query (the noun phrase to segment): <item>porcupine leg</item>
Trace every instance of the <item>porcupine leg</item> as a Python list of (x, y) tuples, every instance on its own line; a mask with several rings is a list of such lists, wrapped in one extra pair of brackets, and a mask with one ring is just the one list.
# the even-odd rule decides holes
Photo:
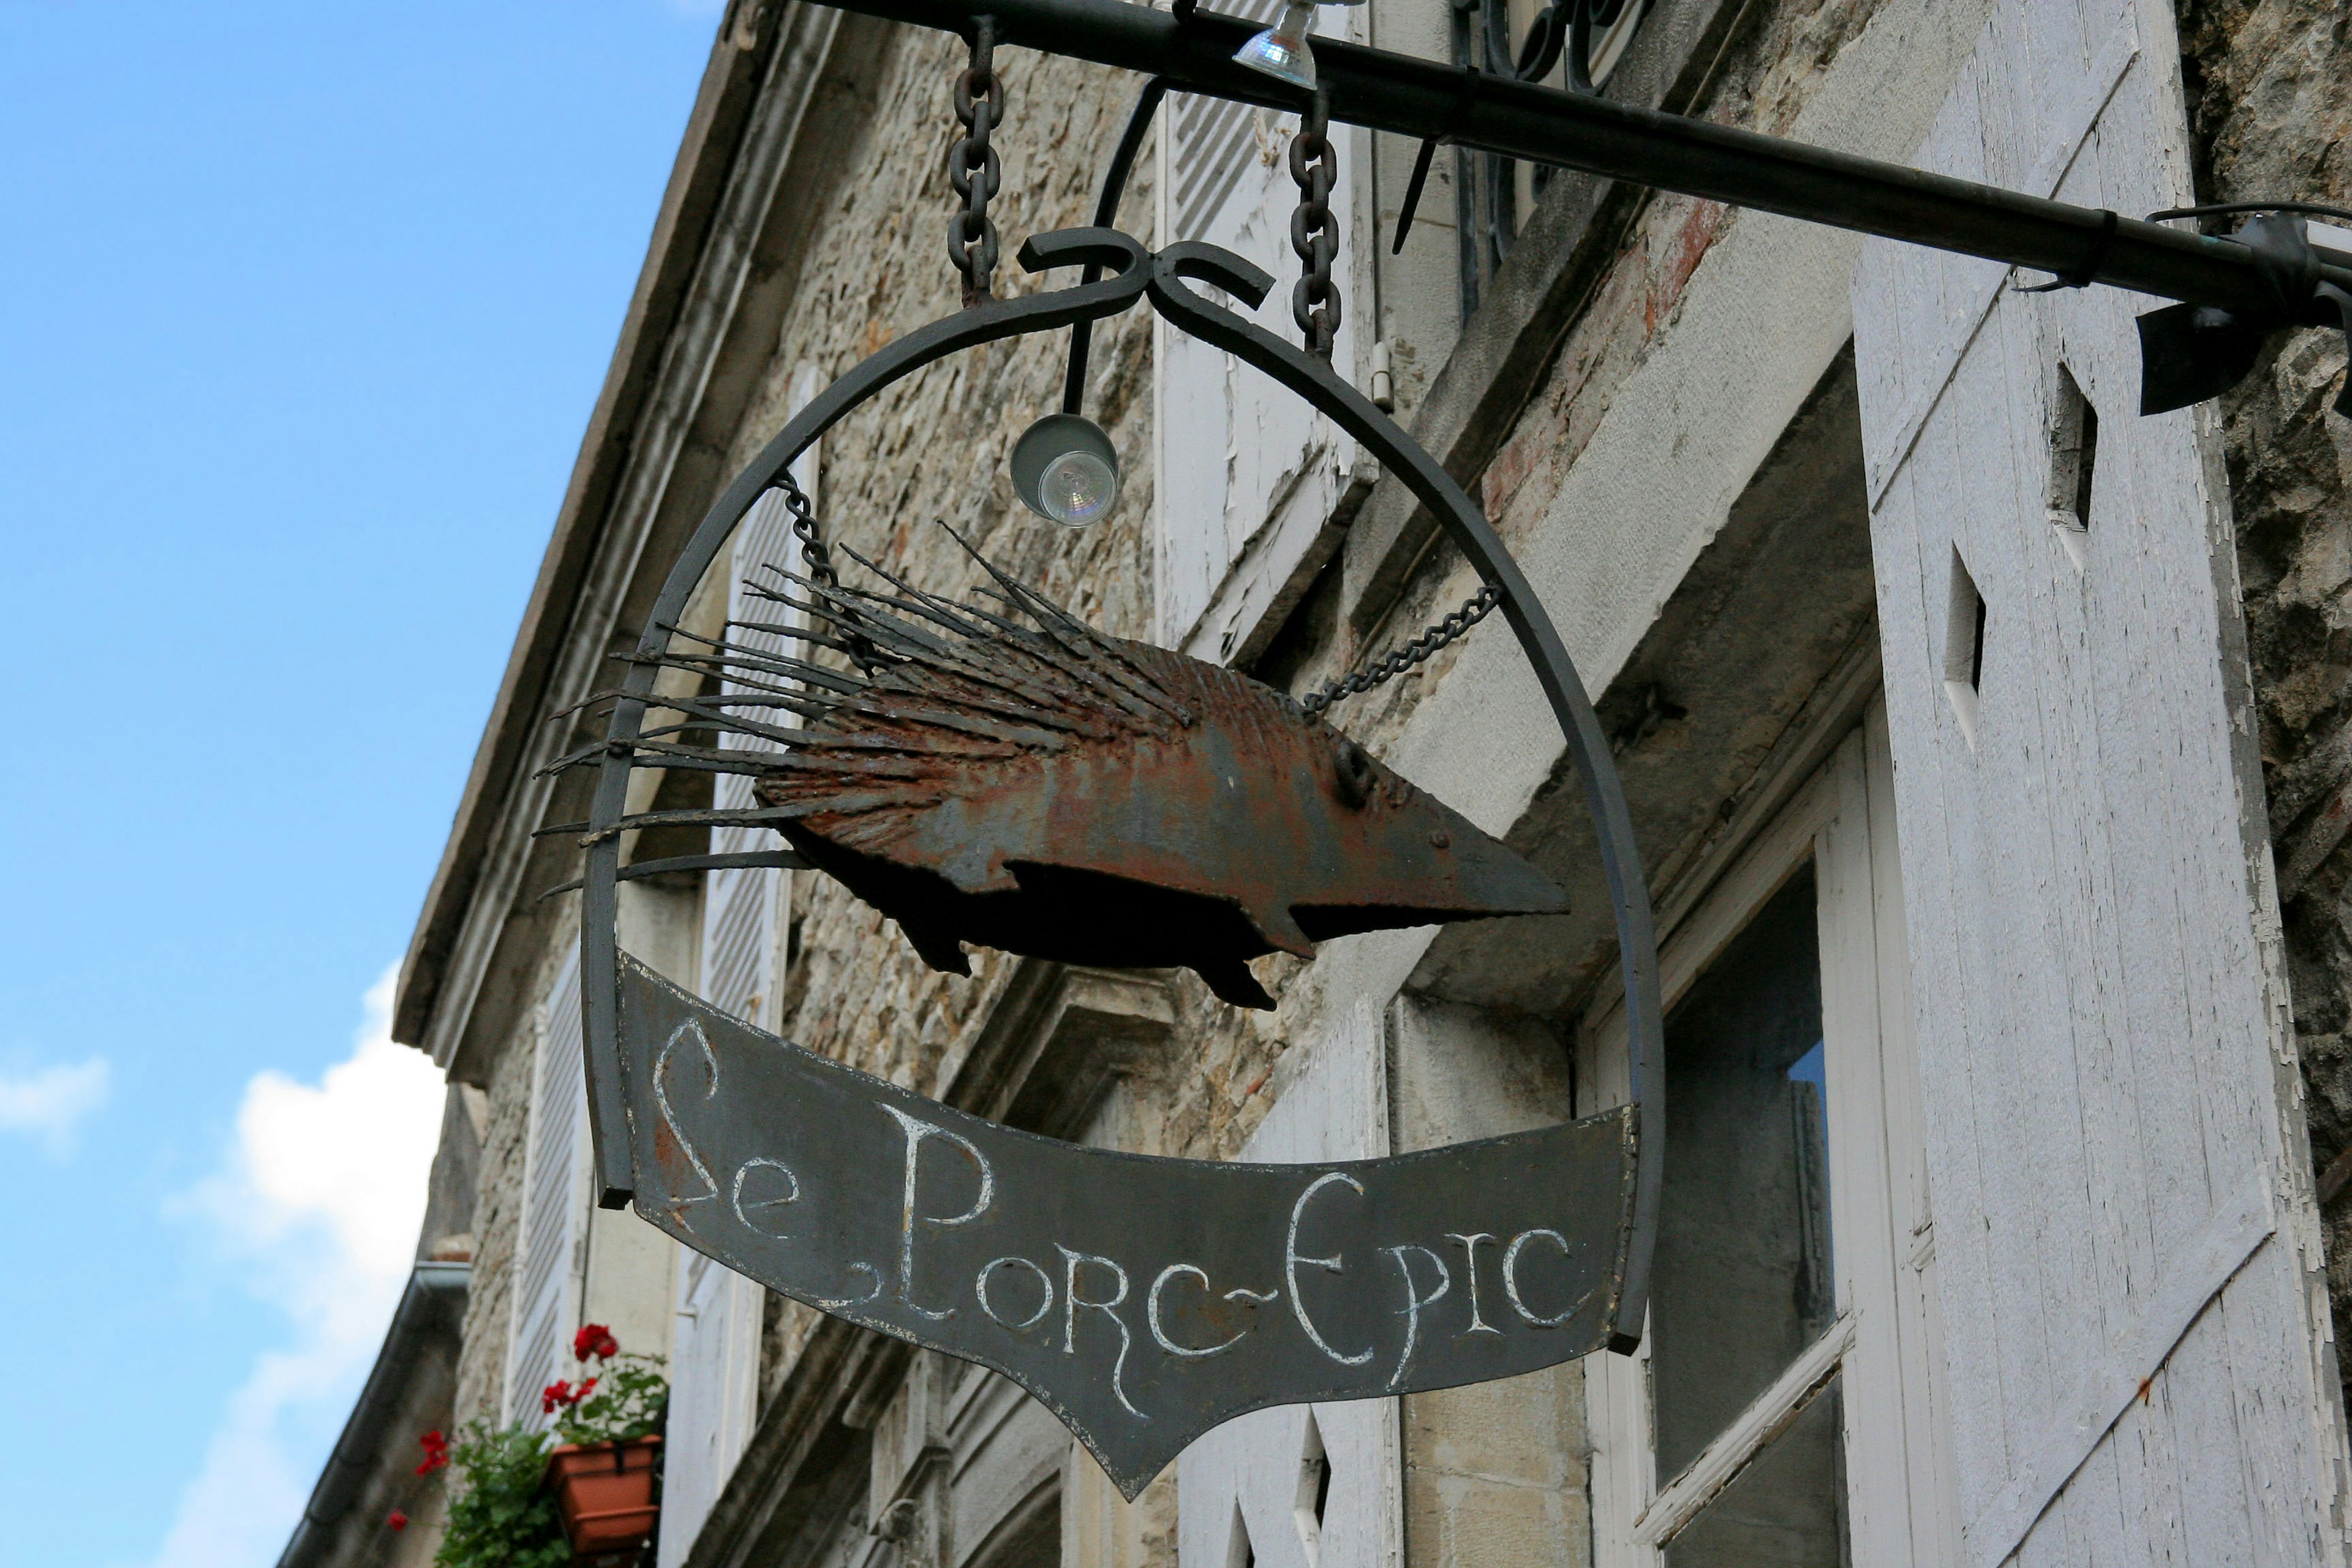
[(944, 928), (902, 919), (898, 921), (902, 931), (922, 959), (935, 971), (969, 977), (971, 973), (968, 958), (960, 942)]
[(1231, 1005), (1261, 1010), (1274, 1010), (1275, 1003), (1242, 960), (1235, 956), (1223, 959), (1196, 961), (1190, 965), (1216, 996)]

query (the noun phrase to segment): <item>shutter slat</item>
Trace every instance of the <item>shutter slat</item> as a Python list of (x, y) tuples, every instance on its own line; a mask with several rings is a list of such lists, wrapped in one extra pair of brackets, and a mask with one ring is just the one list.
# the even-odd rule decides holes
[[(686, 1558), (750, 1436), (753, 1417), (764, 1292), (761, 1287), (698, 1253), (682, 1249), (672, 1347), (663, 1514), (657, 1545), (656, 1568), (677, 1568)], [(777, 908), (784, 874), (770, 869), (723, 868), (709, 872), (705, 889), (700, 991), (716, 1005), (758, 1026), (773, 1027)], [(771, 490), (744, 516), (730, 553), (729, 617), (796, 625), (805, 617), (750, 593), (745, 583), (774, 584), (765, 565), (800, 571), (802, 563), (781, 492)], [(778, 837), (769, 828), (719, 826), (711, 834), (715, 854), (773, 849)], [(786, 634), (730, 629), (730, 638), (765, 654), (800, 653)], [(719, 774), (715, 803), (722, 808), (751, 805), (751, 778)], [(817, 498), (817, 463), (813, 450), (793, 465), (793, 476), (814, 502)], [(775, 742), (739, 736), (728, 743), (751, 750), (777, 750)], [(814, 394), (814, 378), (803, 372), (793, 391), (796, 406)], [(742, 689), (727, 680), (723, 691)]]
[(540, 1407), (540, 1391), (564, 1373), (578, 1237), (585, 1215), (582, 1184), (585, 1111), (580, 979), (577, 948), (569, 948), (550, 988), (542, 1014), (528, 1140), (515, 1329), (509, 1350), (508, 1419), (541, 1430), (549, 1420)]

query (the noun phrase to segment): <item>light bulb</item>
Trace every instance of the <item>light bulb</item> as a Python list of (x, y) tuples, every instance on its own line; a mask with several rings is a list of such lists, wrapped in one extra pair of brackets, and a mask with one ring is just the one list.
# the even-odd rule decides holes
[(1077, 450), (1065, 453), (1048, 462), (1039, 478), (1038, 497), (1041, 510), (1053, 521), (1071, 528), (1084, 527), (1108, 512), (1118, 498), (1118, 478), (1113, 467), (1090, 451)]
[(1117, 453), (1106, 434), (1094, 423), (1076, 414), (1055, 413), (1038, 419), (1017, 440), (1008, 461), (1015, 492), (1024, 504), (1038, 515), (1067, 528), (1084, 528), (1108, 514), (1116, 504), (1121, 485)]
[(1288, 0), (1276, 26), (1254, 36), (1234, 58), (1235, 61), (1307, 90), (1313, 90), (1317, 84), (1316, 68), (1308, 41), (1314, 6), (1311, 0)]

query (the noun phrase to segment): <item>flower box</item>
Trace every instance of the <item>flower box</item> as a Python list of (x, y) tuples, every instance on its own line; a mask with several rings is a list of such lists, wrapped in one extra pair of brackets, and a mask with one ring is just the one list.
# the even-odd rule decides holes
[(661, 1436), (651, 1436), (618, 1443), (558, 1446), (550, 1455), (546, 1484), (555, 1496), (568, 1540), (578, 1557), (588, 1558), (639, 1545), (652, 1535), (660, 1509), (655, 1495), (655, 1462)]

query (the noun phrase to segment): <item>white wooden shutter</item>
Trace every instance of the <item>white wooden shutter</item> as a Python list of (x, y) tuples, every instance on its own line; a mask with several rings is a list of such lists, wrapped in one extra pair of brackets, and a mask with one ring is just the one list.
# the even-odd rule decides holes
[[(755, 1424), (763, 1288), (698, 1252), (681, 1247), (666, 1447), (664, 1506), (657, 1555), (659, 1568), (682, 1563), (746, 1446)], [(777, 993), (784, 975), (782, 946), (791, 873), (771, 869), (720, 868), (708, 874), (700, 959), (703, 994), (716, 1005), (764, 1028), (782, 1023)], [(740, 524), (729, 558), (729, 620), (797, 626), (798, 615), (748, 590), (746, 581), (782, 586), (764, 567), (803, 570), (782, 494), (772, 490), (761, 499)], [(781, 842), (767, 827), (718, 826), (711, 833), (714, 854), (770, 850)], [(789, 636), (730, 626), (728, 639), (767, 652), (797, 653)], [(752, 804), (749, 777), (720, 773), (715, 785), (717, 805), (737, 809)], [(793, 465), (793, 475), (813, 503), (817, 500), (818, 458), (814, 447)], [(804, 368), (795, 379), (792, 402), (796, 410), (814, 394), (815, 377)], [(730, 748), (772, 750), (772, 743), (753, 737), (730, 736)]]
[[(706, 889), (701, 962), (703, 994), (717, 1005), (764, 1027), (772, 1023), (770, 1001), (778, 926), (778, 898), (785, 874), (771, 869), (719, 868), (709, 873)], [(757, 596), (744, 586), (748, 579), (776, 588), (786, 585), (760, 568), (771, 565), (801, 570), (787, 509), (779, 491), (771, 490), (756, 503), (740, 528), (730, 556), (729, 620), (787, 625), (788, 607)], [(712, 829), (711, 851), (719, 855), (777, 849), (782, 841), (768, 827), (719, 826)], [(750, 776), (724, 773), (716, 775), (715, 804), (724, 810), (753, 806)], [(730, 626), (728, 638), (764, 653), (798, 653), (786, 636)], [(731, 750), (775, 750), (774, 743), (753, 736), (730, 735), (725, 742)], [(763, 710), (754, 715), (765, 723), (793, 723), (789, 716)], [(742, 689), (737, 682), (722, 681), (722, 693)]]
[[(2252, 726), (2229, 519), (2210, 409), (2138, 418), (2134, 314), (2155, 302), (2105, 289), (2021, 295), (1993, 264), (1875, 242), (1864, 249), (1853, 294), (1953, 1423), (1958, 1501), (1968, 1563), (2342, 1563), (2344, 1447)], [(2158, 0), (2011, 1), (1999, 8), (1919, 159), (1924, 166), (2134, 216), (2194, 199), (2173, 17)], [(2073, 385), (2097, 416), (2086, 532), (2059, 489)]]
[[(704, 994), (719, 1005), (764, 1027), (778, 1021), (771, 1002), (778, 963), (779, 906), (788, 886), (785, 874), (772, 870), (719, 870), (712, 873), (708, 886), (702, 962)], [(734, 622), (803, 627), (807, 618), (803, 613), (754, 594), (746, 584), (799, 594), (769, 568), (802, 573), (805, 570), (782, 490), (770, 489), (757, 500), (739, 526), (728, 560), (728, 637), (762, 654), (796, 656), (806, 652), (786, 633), (747, 630)], [(712, 831), (712, 852), (723, 854), (781, 848), (782, 840), (767, 827), (719, 826)], [(791, 466), (790, 474), (814, 509), (822, 503), (820, 447), (813, 443)], [(750, 777), (719, 773), (714, 787), (716, 805), (737, 810), (753, 805)], [(822, 389), (815, 368), (803, 364), (794, 374), (789, 396), (790, 418)], [(756, 737), (737, 735), (726, 740), (731, 749), (774, 750), (774, 743)], [(761, 721), (790, 728), (799, 721), (781, 711), (761, 710)], [(737, 683), (726, 681), (721, 691), (741, 690)]]
[(542, 1389), (572, 1371), (569, 1339), (576, 1328), (588, 1196), (586, 1117), (578, 949), (569, 943), (543, 1005), (528, 1122), (513, 1321), (507, 1367), (506, 1404), (509, 1420), (539, 1430), (550, 1424), (540, 1405)]
[(671, 1395), (666, 1442), (664, 1503), (657, 1553), (660, 1568), (682, 1563), (747, 1444), (755, 1422), (758, 1366), (763, 1294), (759, 1285), (697, 1252), (682, 1256), (671, 1369)]
[[(1158, 569), (1156, 577), (1158, 640), (1213, 662), (1228, 660), (1262, 632), (1274, 605), (1296, 592), (1346, 485), (1354, 459), (1353, 444), (1328, 420), (1250, 367), (1161, 323), (1156, 327)], [(1297, 115), (1174, 93), (1161, 142), (1161, 243), (1202, 238), (1238, 253), (1273, 274), (1277, 283), (1254, 319), (1278, 337), (1297, 342), (1290, 300), (1301, 266), (1289, 242), (1289, 216), (1297, 198), (1286, 159)], [(1358, 314), (1370, 307), (1361, 292), (1347, 287), (1360, 235), (1353, 215), (1354, 168), (1364, 137), (1335, 123), (1329, 132), (1340, 163), (1329, 202), (1340, 233), (1340, 253), (1333, 267), (1346, 300), (1332, 361), (1343, 376), (1352, 375)], [(1276, 0), (1246, 0), (1230, 12), (1263, 22), (1276, 15)]]
[[(1400, 1458), (1396, 1400), (1377, 1399), (1268, 1408), (1225, 1423), (1194, 1443), (1178, 1459), (1179, 1563), (1192, 1568), (1391, 1568), (1402, 1562)], [(1244, 1161), (1301, 1163), (1375, 1157), (1389, 1152), (1385, 1054), (1380, 1011), (1367, 1004), (1352, 1011), (1349, 1028), (1325, 1042), (1301, 1076), (1289, 1085), (1242, 1152)]]
[(1843, 744), (1823, 772), (1822, 816), (1813, 831), (1834, 1267), (1839, 1307), (1854, 1342), (1842, 1358), (1849, 1544), (1855, 1563), (1946, 1568), (1958, 1536), (1951, 1508), (1948, 1398), (1943, 1381), (1944, 1334), (1906, 937), (1894, 778), (1883, 699), (1867, 709), (1864, 729)]

